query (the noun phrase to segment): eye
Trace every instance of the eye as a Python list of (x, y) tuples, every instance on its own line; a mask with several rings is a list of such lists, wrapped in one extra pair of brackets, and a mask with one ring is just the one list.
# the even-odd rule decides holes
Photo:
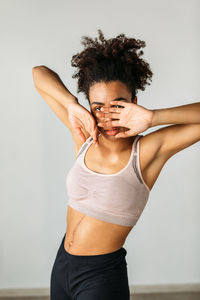
[[(94, 110), (96, 111), (98, 108), (100, 109), (101, 107), (96, 107)], [(101, 110), (97, 110), (99, 111)]]
[(120, 108), (124, 107), (120, 105), (115, 105), (118, 106)]
[[(124, 106), (119, 105), (112, 105), (113, 108), (113, 106), (117, 107), (118, 106), (118, 108), (122, 108)], [(101, 108), (102, 107), (96, 107), (95, 110), (96, 112), (96, 110)], [(97, 110), (99, 111), (101, 110)]]

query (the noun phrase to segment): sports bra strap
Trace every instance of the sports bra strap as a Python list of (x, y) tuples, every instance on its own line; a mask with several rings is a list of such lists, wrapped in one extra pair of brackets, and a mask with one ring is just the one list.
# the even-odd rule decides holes
[(135, 171), (136, 175), (141, 183), (143, 183), (142, 179), (141, 178), (139, 173), (138, 168), (140, 168), (139, 162), (140, 164), (139, 157), (139, 147), (138, 143), (139, 139), (144, 135), (138, 135), (136, 138), (136, 142), (135, 142), (133, 154), (132, 165)]
[[(134, 141), (133, 143), (134, 143), (133, 155), (132, 164), (137, 176), (141, 183), (142, 183), (142, 181), (139, 174), (137, 164), (137, 155), (138, 149), (137, 144), (138, 146), (138, 140), (144, 135), (138, 135)], [(86, 139), (86, 140), (82, 145), (79, 150), (77, 155), (76, 158), (76, 160), (85, 149), (88, 145), (93, 139), (91, 136)], [(139, 163), (139, 160), (138, 161)]]
[(83, 152), (89, 143), (90, 143), (93, 138), (90, 136), (89, 136), (86, 140), (81, 146), (76, 157), (76, 159), (77, 159), (79, 155)]

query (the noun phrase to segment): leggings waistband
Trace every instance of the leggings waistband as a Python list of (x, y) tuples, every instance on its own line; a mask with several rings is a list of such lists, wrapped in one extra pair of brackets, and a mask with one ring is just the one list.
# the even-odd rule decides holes
[(125, 257), (127, 253), (126, 249), (123, 247), (113, 252), (108, 253), (104, 254), (94, 255), (78, 255), (72, 254), (66, 251), (66, 250), (64, 247), (64, 242), (66, 233), (65, 233), (61, 243), (62, 251), (63, 249), (64, 253), (69, 259), (79, 263), (83, 262), (87, 263), (92, 262), (100, 262), (102, 263), (108, 261), (108, 260), (117, 259), (122, 256), (123, 257)]

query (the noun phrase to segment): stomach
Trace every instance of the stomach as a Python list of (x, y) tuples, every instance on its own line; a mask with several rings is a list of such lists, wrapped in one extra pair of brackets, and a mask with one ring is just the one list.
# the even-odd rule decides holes
[(67, 252), (71, 254), (78, 255), (96, 255), (105, 254), (116, 251), (121, 248), (124, 244), (127, 236), (133, 227), (134, 226), (124, 226), (116, 224), (105, 222), (89, 216), (83, 213), (79, 212), (68, 205), (67, 214), (67, 223), (65, 239), (64, 243), (64, 247)]

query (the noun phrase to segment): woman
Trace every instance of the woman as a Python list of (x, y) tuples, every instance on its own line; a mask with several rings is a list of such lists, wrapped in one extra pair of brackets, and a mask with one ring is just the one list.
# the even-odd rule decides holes
[[(142, 106), (137, 104), (137, 90), (143, 90), (153, 74), (148, 63), (141, 58), (143, 52), (139, 49), (145, 46), (145, 42), (126, 37), (122, 34), (113, 39), (105, 40), (102, 31), (98, 29), (99, 35), (99, 41), (84, 36), (82, 43), (86, 49), (72, 57), (72, 66), (77, 67), (78, 71), (72, 78), (78, 78), (78, 92), (83, 92), (89, 102), (91, 113), (79, 104), (77, 98), (69, 92), (56, 73), (44, 66), (33, 67), (33, 76), (36, 89), (59, 118), (70, 130), (74, 142), (76, 159), (67, 176), (66, 186), (69, 198), (67, 214), (67, 228), (56, 256), (51, 275), (51, 300), (84, 299), (121, 299), (125, 300), (130, 298), (127, 272), (126, 251), (123, 246), (128, 235), (138, 220), (146, 204), (151, 190), (162, 168), (171, 156), (200, 140), (200, 102), (171, 108), (149, 110)], [(155, 125), (174, 124), (144, 135), (140, 134)]]

